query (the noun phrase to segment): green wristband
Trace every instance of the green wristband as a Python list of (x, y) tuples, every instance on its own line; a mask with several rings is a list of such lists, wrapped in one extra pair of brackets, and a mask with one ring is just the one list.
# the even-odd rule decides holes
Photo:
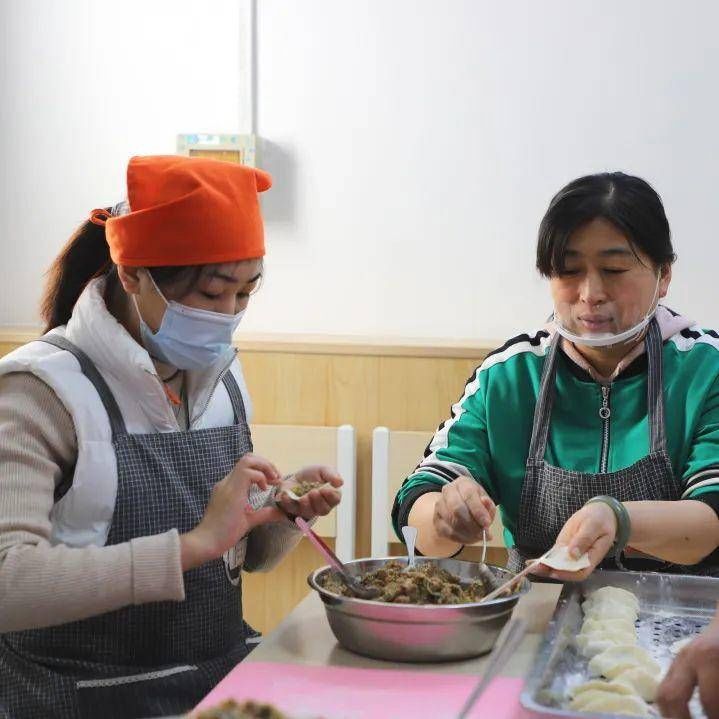
[(615, 498), (607, 495), (601, 495), (592, 498), (585, 503), (585, 506), (594, 503), (600, 502), (609, 506), (614, 513), (617, 521), (617, 528), (614, 543), (611, 552), (613, 553), (615, 562), (620, 569), (626, 570), (621, 560), (621, 556), (628, 543), (631, 532), (631, 521), (629, 513), (624, 504)]

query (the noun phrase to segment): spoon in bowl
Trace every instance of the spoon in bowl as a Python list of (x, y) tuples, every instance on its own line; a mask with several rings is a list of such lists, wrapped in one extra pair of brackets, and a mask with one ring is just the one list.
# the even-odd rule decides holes
[(370, 600), (376, 598), (380, 593), (378, 589), (374, 587), (366, 587), (360, 583), (360, 581), (349, 573), (344, 565), (324, 541), (313, 531), (309, 525), (303, 518), (298, 516), (293, 519), (295, 523), (304, 535), (323, 556), (333, 568), (341, 575), (343, 580), (347, 586), (358, 598)]
[(408, 561), (407, 566), (402, 570), (407, 572), (415, 569), (416, 565), (415, 548), (416, 540), (418, 532), (417, 528), (412, 526), (402, 526), (402, 533), (406, 544), (408, 556)]

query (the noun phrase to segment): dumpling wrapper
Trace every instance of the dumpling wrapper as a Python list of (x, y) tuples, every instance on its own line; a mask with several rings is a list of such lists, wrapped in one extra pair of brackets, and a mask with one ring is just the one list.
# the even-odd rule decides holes
[(583, 693), (592, 690), (615, 693), (625, 695), (632, 695), (636, 693), (626, 684), (597, 679), (584, 682), (570, 691), (573, 698)]
[(642, 699), (634, 695), (625, 695), (609, 691), (603, 691), (595, 689), (591, 689), (576, 696), (570, 703), (570, 708), (575, 711), (611, 713), (632, 716), (650, 716), (649, 707)]
[(636, 645), (626, 644), (624, 645), (616, 645), (607, 649), (590, 660), (588, 664), (589, 673), (593, 676), (604, 676), (611, 680), (625, 669), (633, 667), (641, 667), (651, 674), (659, 675), (661, 671), (659, 664), (653, 659), (645, 649)]
[(590, 567), (591, 563), (586, 553), (576, 559), (572, 558), (569, 554), (567, 546), (562, 545), (553, 547), (538, 560), (542, 564), (559, 571), (575, 572)]
[(610, 600), (631, 605), (635, 610), (639, 611), (639, 600), (632, 592), (618, 587), (608, 586), (604, 586), (590, 593), (585, 601), (592, 603), (598, 600)]
[(620, 672), (613, 677), (613, 683), (622, 684), (630, 688), (644, 700), (650, 702), (654, 701), (661, 678), (657, 675), (649, 673), (645, 668), (636, 666), (624, 670)]

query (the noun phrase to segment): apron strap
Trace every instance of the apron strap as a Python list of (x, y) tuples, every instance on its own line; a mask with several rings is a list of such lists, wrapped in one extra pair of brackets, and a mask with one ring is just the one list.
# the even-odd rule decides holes
[[(656, 317), (649, 323), (646, 338), (646, 348), (648, 359), (647, 398), (649, 431), (650, 435), (650, 452), (666, 451), (665, 423), (663, 395), (662, 348), (661, 334)], [(535, 413), (528, 457), (540, 461), (544, 459), (555, 391), (556, 357), (561, 338), (556, 331), (545, 359)]]
[(646, 347), (648, 358), (648, 388), (647, 392), (648, 410), (648, 417), (650, 432), (650, 452), (666, 451), (665, 419), (663, 395), (662, 339), (657, 319), (653, 318), (649, 325), (646, 340)]
[(127, 434), (125, 423), (121, 412), (112, 392), (102, 376), (90, 358), (74, 344), (65, 338), (55, 334), (47, 334), (36, 340), (52, 345), (73, 355), (79, 363), (81, 371), (94, 386), (107, 413), (111, 426), (113, 441), (119, 437)]
[(556, 331), (545, 358), (540, 384), (539, 392), (533, 420), (533, 425), (528, 457), (541, 461), (544, 457), (548, 436), (549, 427), (554, 396), (554, 385), (556, 370), (556, 357), (561, 336)]
[(223, 376), (222, 380), (230, 398), (234, 414), (235, 424), (247, 424), (246, 412), (242, 394), (236, 379), (230, 369)]

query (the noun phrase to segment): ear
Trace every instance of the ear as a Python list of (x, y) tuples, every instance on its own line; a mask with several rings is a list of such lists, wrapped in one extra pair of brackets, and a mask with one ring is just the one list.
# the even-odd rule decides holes
[(140, 270), (144, 268), (118, 265), (117, 270), (119, 279), (124, 289), (127, 294), (139, 294), (141, 286), (141, 277)]
[(659, 298), (663, 298), (667, 295), (672, 276), (672, 265), (669, 263), (665, 263), (660, 268), (660, 274), (658, 296)]

